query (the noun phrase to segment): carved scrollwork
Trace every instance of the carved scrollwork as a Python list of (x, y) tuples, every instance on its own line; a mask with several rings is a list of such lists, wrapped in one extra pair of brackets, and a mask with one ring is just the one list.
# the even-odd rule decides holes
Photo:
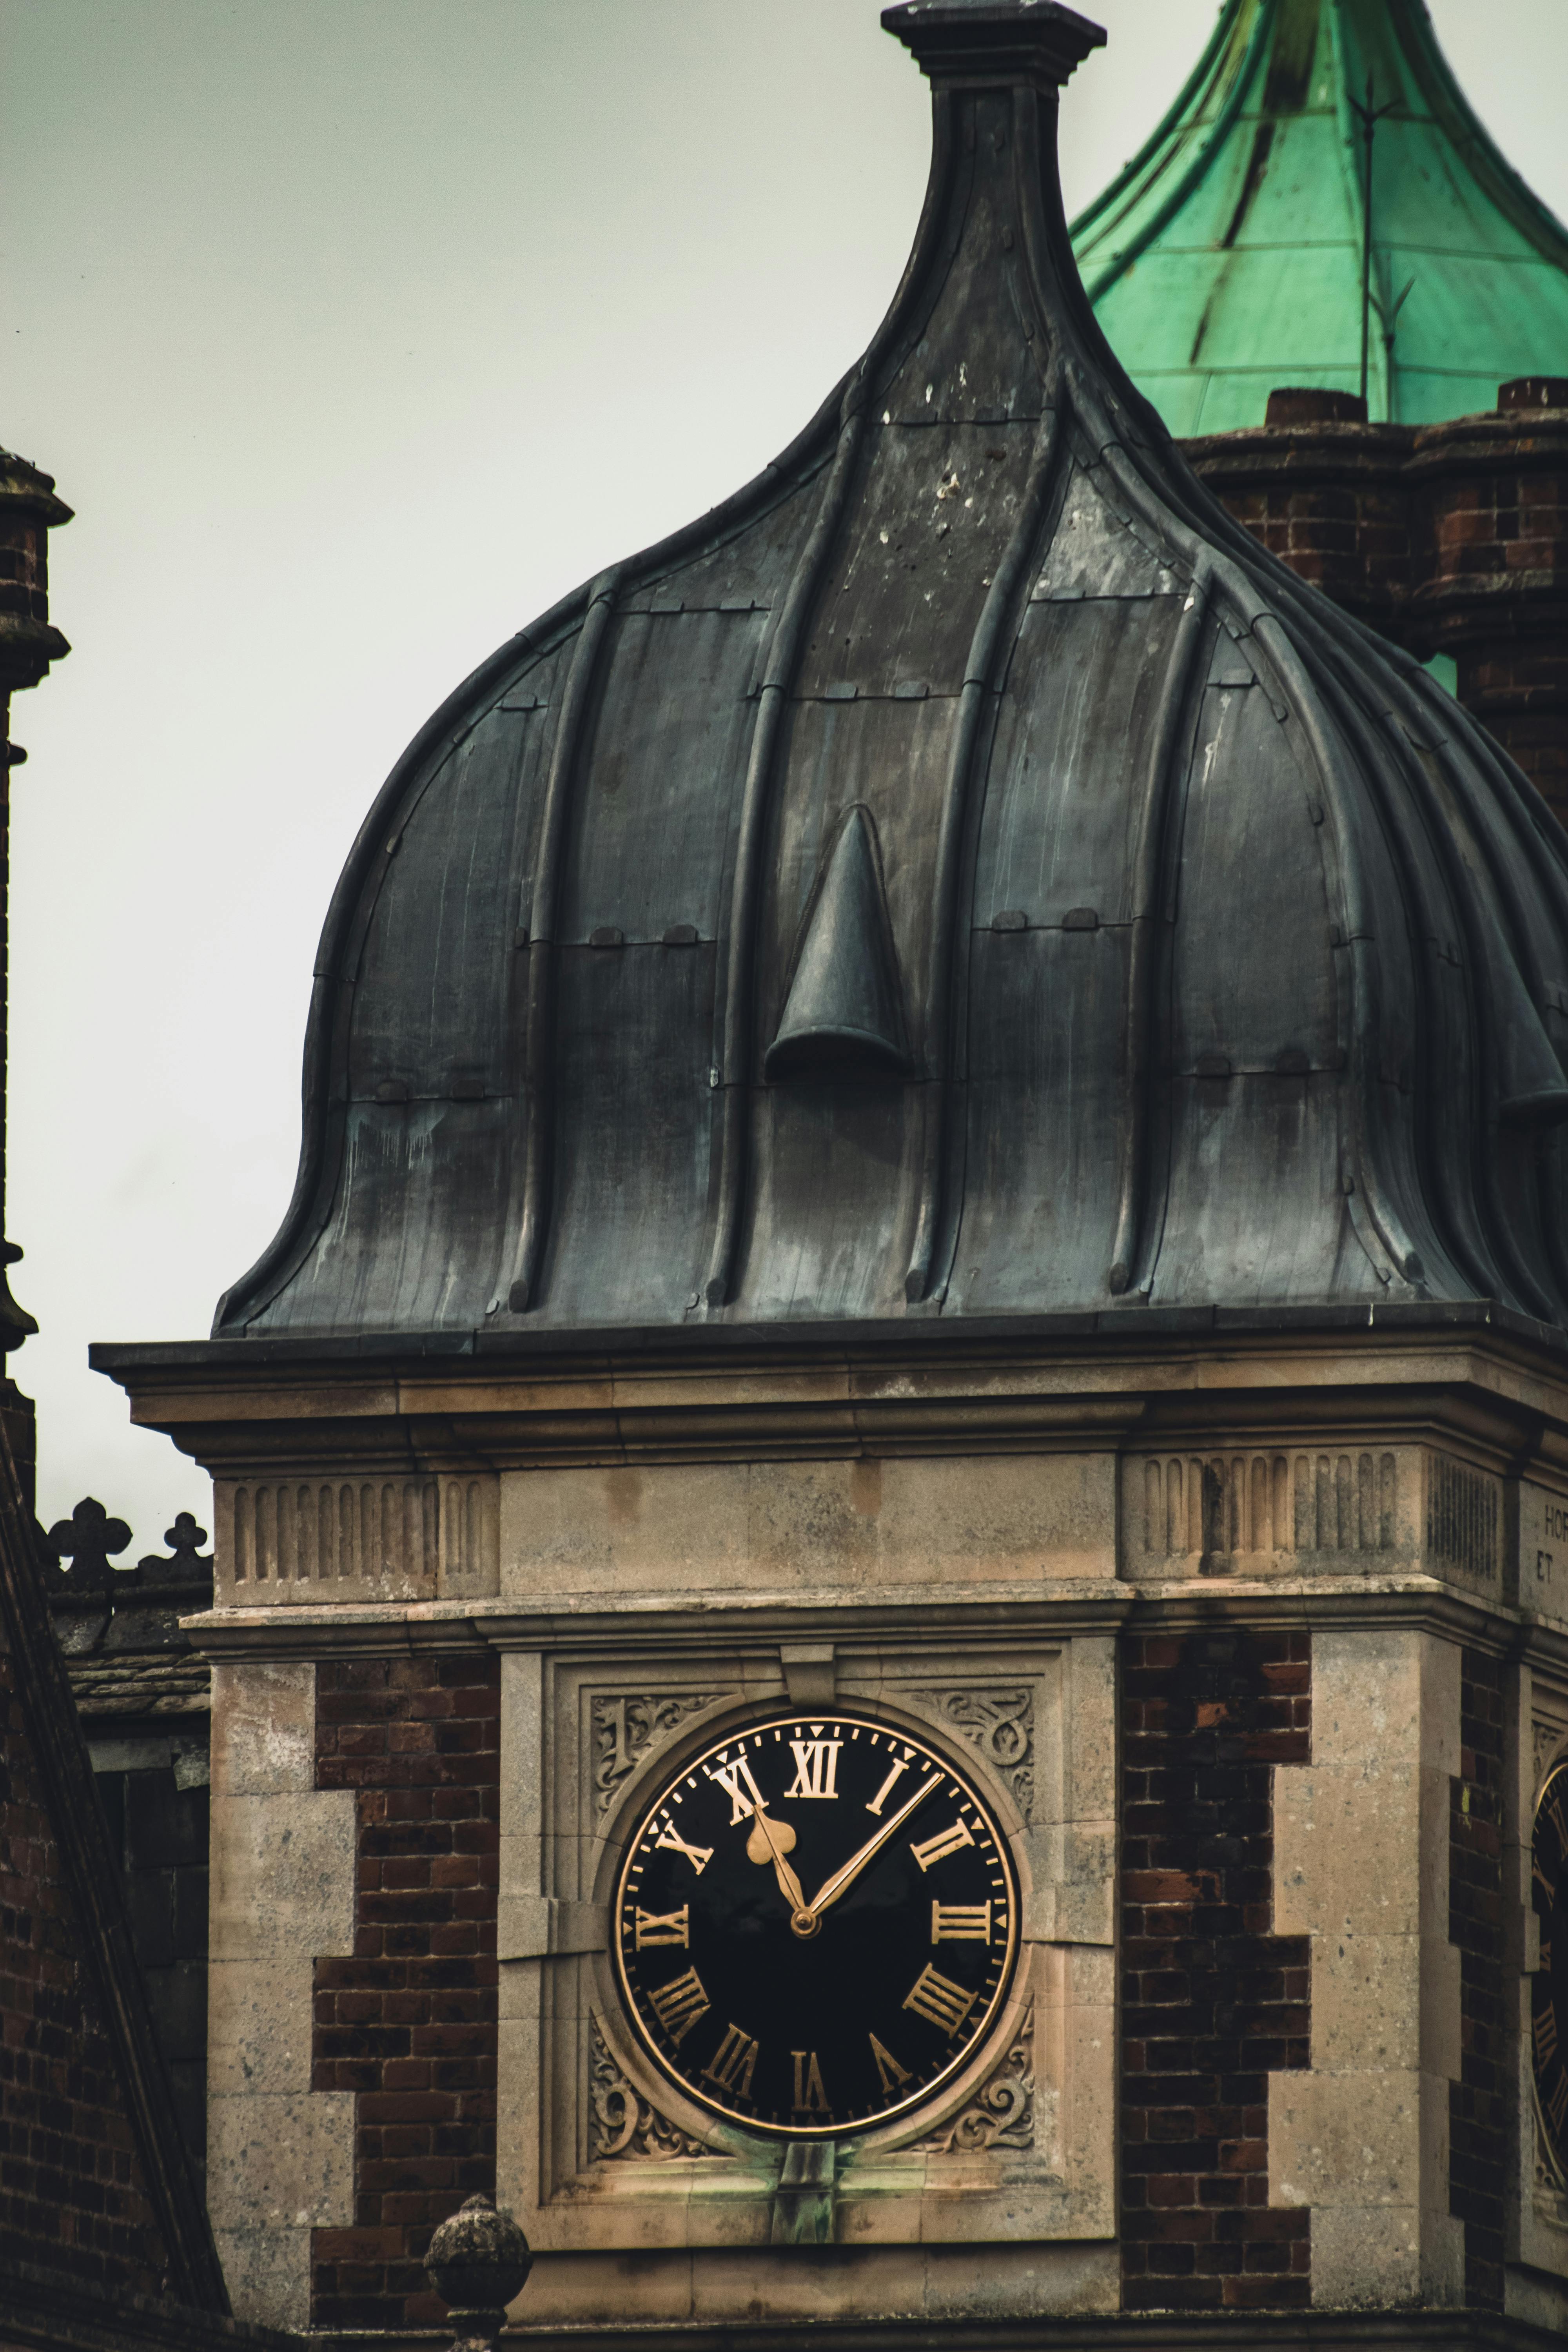
[(657, 1741), (670, 1735), (685, 1719), (712, 1703), (717, 1694), (655, 1694), (597, 1696), (593, 1700), (594, 1777), (599, 1811), (605, 1812), (643, 1755)]
[(1538, 1790), (1565, 1738), (1563, 1725), (1536, 1720), (1533, 1725), (1533, 1761), (1535, 1784)]
[(1034, 1691), (1026, 1686), (998, 1690), (929, 1690), (918, 1694), (929, 1706), (975, 1746), (1011, 1790), (1026, 1821), (1030, 1819), (1034, 1791)]
[(943, 2154), (970, 2154), (998, 2148), (1028, 2150), (1034, 2144), (1033, 2005), (1026, 2011), (1017, 2037), (994, 2074), (950, 2126), (916, 2144), (923, 2151)]
[(704, 2144), (679, 2129), (642, 2097), (617, 2067), (595, 2018), (591, 2018), (590, 2092), (594, 2158), (600, 2160), (630, 2158), (668, 2158), (703, 2157), (712, 2153)]

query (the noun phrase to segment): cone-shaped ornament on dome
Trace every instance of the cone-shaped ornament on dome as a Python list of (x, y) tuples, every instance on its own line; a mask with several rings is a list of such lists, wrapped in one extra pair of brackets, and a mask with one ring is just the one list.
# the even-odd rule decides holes
[(879, 876), (872, 820), (863, 803), (854, 803), (844, 817), (802, 926), (801, 942), (778, 1031), (764, 1058), (764, 1076), (773, 1079), (811, 1068), (902, 1071), (908, 1059), (896, 956)]

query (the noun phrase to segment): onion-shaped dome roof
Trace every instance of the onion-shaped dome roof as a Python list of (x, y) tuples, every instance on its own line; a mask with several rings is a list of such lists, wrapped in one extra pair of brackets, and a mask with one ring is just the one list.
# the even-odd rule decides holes
[(1471, 111), (1436, 42), (1423, 0), (1225, 0), (1215, 32), (1190, 80), (1142, 150), (1071, 226), (1076, 255), (1100, 321), (1128, 371), (1175, 434), (1205, 434), (1262, 425), (1269, 391), (1283, 384), (1360, 391), (1368, 184), (1364, 108), (1372, 108), (1369, 414), (1416, 424), (1490, 409), (1500, 381), (1568, 367), (1568, 234), (1505, 162)]
[(281, 1234), (219, 1309), (220, 1333), (388, 1335), (1097, 1313), (1489, 1298), (1554, 1324), (1568, 1318), (1561, 1046), (1568, 1034), (1568, 840), (1492, 741), (1430, 680), (1264, 553), (1203, 488), (1106, 348), (1074, 268), (1054, 167), (1057, 89), (1102, 35), (1048, 0), (910, 0), (884, 16), (932, 80), (935, 142), (928, 195), (908, 269), (868, 352), (778, 462), (701, 522), (599, 576), (489, 658), (429, 720), (382, 790), (340, 881), (322, 939), (306, 1049), (301, 1171)]

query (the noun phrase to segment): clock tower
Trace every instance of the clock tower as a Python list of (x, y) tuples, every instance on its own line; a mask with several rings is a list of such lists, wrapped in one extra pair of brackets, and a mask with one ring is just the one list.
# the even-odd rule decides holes
[(908, 268), (865, 353), (777, 462), (689, 530), (607, 570), (497, 651), (428, 720), (374, 800), (326, 919), (306, 1046), (300, 1175), (279, 1234), (195, 1344), (100, 1348), (97, 1362), (215, 1476), (216, 1605), (195, 1629), (214, 1664), (209, 2200), (237, 2312), (400, 2347), (440, 2322), (420, 2266), (432, 2231), (477, 2189), (512, 2208), (537, 2255), (512, 2325), (723, 2346), (784, 2326), (915, 2331), (963, 2346), (1048, 2320), (1153, 2346), (1222, 2314), (1238, 2344), (1300, 2331), (1533, 2344), (1568, 2321), (1567, 2010), (1568, 1799), (1568, 841), (1510, 761), (1426, 676), (1268, 557), (1205, 490), (1104, 344), (1073, 266), (1054, 165), (1060, 93), (1103, 36), (1056, 0), (905, 0), (883, 19), (931, 85), (932, 173)]

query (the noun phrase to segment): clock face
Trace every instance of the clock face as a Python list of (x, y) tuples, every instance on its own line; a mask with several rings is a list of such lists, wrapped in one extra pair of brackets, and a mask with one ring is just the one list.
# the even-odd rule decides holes
[(1017, 1939), (1017, 1895), (1011, 1856), (984, 1802), (962, 1770), (920, 1740), (851, 1713), (792, 1715), (734, 1734), (673, 1774), (630, 1839), (616, 1893), (614, 1939), (621, 1992), (640, 2036), (662, 2067), (702, 2106), (762, 2133), (824, 2139), (870, 2127), (923, 2101), (967, 2062), (995, 2017), (1011, 1977)]
[(1541, 2126), (1559, 2173), (1568, 2178), (1568, 1762), (1551, 1771), (1537, 1804), (1532, 1840), (1532, 1901), (1540, 1921), (1541, 1963), (1531, 1980), (1533, 2077)]

